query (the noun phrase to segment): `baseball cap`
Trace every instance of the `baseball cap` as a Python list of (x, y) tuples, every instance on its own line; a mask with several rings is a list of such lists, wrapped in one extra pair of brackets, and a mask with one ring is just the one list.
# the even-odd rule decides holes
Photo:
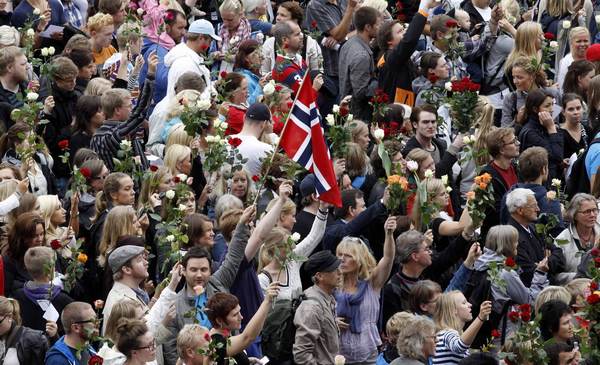
[(213, 25), (208, 21), (204, 19), (200, 19), (191, 23), (189, 27), (187, 32), (190, 33), (208, 35), (212, 38), (217, 41), (221, 41), (221, 38), (216, 35), (214, 29)]
[(303, 179), (300, 184), (300, 191), (301, 195), (303, 198), (312, 194), (316, 192), (316, 179), (315, 175), (311, 173), (311, 174), (306, 175)]
[(328, 250), (323, 250), (325, 251), (320, 251), (311, 255), (308, 260), (304, 265), (304, 270), (312, 276), (319, 272), (332, 272), (336, 270), (340, 265), (341, 261)]
[(251, 119), (257, 121), (267, 121), (271, 120), (271, 113), (269, 109), (265, 104), (261, 103), (253, 103), (247, 110), (245, 115), (247, 119)]
[(133, 245), (126, 245), (117, 248), (110, 253), (108, 259), (108, 263), (113, 273), (117, 272), (130, 260), (141, 254), (145, 251), (144, 247)]

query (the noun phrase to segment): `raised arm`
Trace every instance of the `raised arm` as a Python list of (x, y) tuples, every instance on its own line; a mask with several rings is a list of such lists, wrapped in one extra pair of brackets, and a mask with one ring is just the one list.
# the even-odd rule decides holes
[(248, 261), (252, 260), (258, 251), (261, 244), (277, 223), (280, 217), (283, 206), (292, 193), (293, 189), (289, 182), (283, 182), (279, 188), (279, 197), (272, 209), (261, 219), (252, 234), (245, 249), (245, 256)]
[(233, 356), (241, 352), (249, 346), (256, 338), (260, 334), (267, 316), (271, 308), (271, 304), (278, 294), (279, 290), (279, 282), (272, 282), (266, 290), (264, 300), (242, 333), (238, 335), (230, 337), (230, 342), (227, 347), (227, 356)]
[(317, 214), (313, 222), (313, 224), (309, 233), (296, 247), (293, 252), (298, 255), (308, 257), (313, 251), (321, 241), (324, 235), (327, 222), (328, 210), (329, 204), (321, 201)]
[(395, 253), (395, 244), (393, 234), (396, 228), (396, 217), (392, 216), (389, 216), (384, 225), (385, 231), (385, 237), (383, 257), (382, 257), (372, 273), (370, 279), (372, 287), (376, 290), (381, 289), (387, 281), (391, 272), (394, 261)]
[(490, 315), (492, 307), (491, 301), (486, 301), (481, 304), (480, 311), (478, 315), (460, 337), (463, 343), (469, 346), (473, 343), (474, 339), (484, 323), (489, 318), (486, 318)]

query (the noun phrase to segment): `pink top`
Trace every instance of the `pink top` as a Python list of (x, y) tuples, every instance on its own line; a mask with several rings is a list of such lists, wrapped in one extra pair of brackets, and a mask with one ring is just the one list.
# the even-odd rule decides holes
[(144, 18), (144, 24), (143, 31), (146, 37), (151, 41), (165, 47), (169, 50), (175, 46), (175, 43), (172, 38), (168, 35), (166, 31), (162, 31), (160, 35), (158, 34), (161, 26), (165, 27), (164, 19), (166, 12), (169, 9), (165, 5), (154, 0), (141, 0), (140, 3), (141, 8), (145, 11)]

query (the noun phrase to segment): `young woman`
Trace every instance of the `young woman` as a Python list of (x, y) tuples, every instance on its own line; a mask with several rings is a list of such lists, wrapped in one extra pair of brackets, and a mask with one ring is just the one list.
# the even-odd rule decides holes
[[(474, 320), (471, 311), (471, 305), (461, 291), (452, 291), (440, 295), (434, 315), (434, 321), (437, 329), (436, 338), (436, 349), (432, 364), (458, 364), (461, 360), (469, 355), (469, 348), (483, 324), (491, 313), (492, 305), (491, 301), (486, 301), (481, 304), (480, 310), (478, 315)], [(473, 322), (463, 331), (466, 324), (471, 321)]]
[(41, 215), (45, 222), (46, 236), (49, 243), (57, 239), (63, 247), (59, 253), (64, 257), (71, 257), (70, 247), (75, 244), (75, 240), (78, 235), (79, 228), (78, 211), (78, 198), (72, 199), (70, 211), (70, 219), (67, 226), (63, 226), (67, 221), (67, 212), (63, 207), (57, 195), (44, 195), (37, 198), (40, 206)]
[(262, 60), (262, 56), (258, 41), (251, 39), (245, 39), (240, 44), (236, 56), (234, 66), (234, 71), (244, 75), (248, 84), (248, 97), (246, 103), (247, 105), (251, 105), (258, 101), (259, 97), (263, 95), (262, 88), (265, 82), (261, 77), (260, 69)]
[[(216, 87), (219, 93), (226, 99), (219, 109), (219, 118), (225, 121), (228, 126), (225, 133), (227, 135), (239, 134), (242, 130), (244, 117), (247, 109), (248, 89), (248, 82), (245, 76), (240, 73), (234, 72), (230, 72), (225, 75), (225, 77), (218, 81)], [(236, 0), (228, 0), (231, 1), (238, 1)]]
[[(104, 333), (104, 337), (114, 344), (117, 344), (118, 337), (118, 333), (117, 329), (120, 321), (122, 318), (144, 320), (144, 311), (140, 303), (130, 299), (125, 299), (116, 303), (115, 303), (108, 318), (106, 319), (107, 323)], [(116, 349), (116, 346), (110, 347), (105, 343), (99, 351), (98, 354), (108, 363), (115, 363), (118, 361), (124, 361), (126, 357)]]
[(569, 305), (559, 300), (550, 300), (542, 305), (539, 310), (541, 317), (539, 325), (542, 337), (544, 341), (553, 340), (556, 342), (567, 343), (572, 343), (574, 335), (574, 328), (572, 314), (572, 310)]
[(231, 71), (233, 67), (231, 59), (225, 59), (227, 54), (233, 51), (238, 47), (240, 42), (251, 37), (252, 30), (250, 23), (245, 17), (243, 5), (240, 0), (226, 0), (219, 6), (219, 12), (223, 21), (218, 32), (221, 41), (217, 42), (218, 47), (218, 51), (212, 54), (217, 60), (222, 60), (221, 64), (220, 71)]
[(164, 159), (164, 163), (165, 167), (169, 168), (172, 175), (175, 176), (182, 174), (189, 176), (192, 170), (192, 160), (191, 149), (187, 146), (177, 144), (169, 146), (166, 150)]
[(106, 267), (107, 259), (111, 251), (116, 248), (116, 242), (119, 237), (127, 235), (140, 235), (141, 229), (138, 218), (133, 207), (127, 205), (125, 206), (117, 206), (110, 210), (110, 211), (107, 215), (103, 230), (102, 239), (99, 243), (98, 254), (98, 258), (97, 260), (101, 267)]
[[(347, 184), (356, 189), (360, 189), (364, 194), (364, 196), (369, 197), (371, 190), (377, 181), (377, 177), (373, 172), (373, 168), (369, 157), (364, 146), (365, 144), (363, 140), (363, 145), (353, 142), (348, 142), (346, 145), (346, 156), (345, 161), (346, 173), (343, 177), (343, 182), (344, 186)], [(368, 138), (368, 130), (367, 132), (367, 140)]]
[(362, 239), (348, 237), (344, 238), (336, 248), (336, 254), (341, 261), (339, 268), (342, 275), (342, 281), (341, 286), (335, 294), (337, 303), (336, 308), (338, 325), (341, 329), (340, 336), (340, 353), (345, 356), (349, 363), (363, 363), (374, 364), (378, 356), (378, 346), (382, 345), (377, 326), (379, 315), (381, 289), (385, 284), (391, 272), (395, 254), (394, 238), (393, 234), (396, 228), (396, 218), (391, 216), (384, 223), (385, 232), (384, 255), (378, 264)]
[(30, 212), (21, 214), (16, 220), (8, 234), (8, 249), (7, 254), (3, 256), (5, 294), (11, 296), (17, 289), (22, 288), (25, 282), (31, 280), (30, 274), (29, 276), (24, 265), (24, 255), (28, 248), (33, 247), (46, 245), (45, 226), (43, 218), (35, 213)]
[(584, 59), (582, 60), (574, 61), (569, 67), (566, 73), (563, 88), (563, 94), (574, 93), (585, 99), (587, 95), (590, 81), (595, 75), (595, 68), (593, 63)]
[(585, 114), (584, 105), (582, 97), (574, 93), (567, 93), (563, 95), (562, 102), (562, 110), (563, 122), (560, 126), (560, 130), (559, 130), (563, 137), (563, 144), (564, 150), (563, 155), (565, 160), (568, 161), (574, 153), (579, 154), (580, 149), (587, 149), (589, 141), (590, 132), (582, 122)]
[(137, 319), (122, 318), (117, 325), (117, 335), (116, 348), (127, 358), (123, 365), (143, 365), (156, 360), (156, 341), (153, 335), (144, 321)]
[(199, 246), (207, 248), (210, 252), (214, 244), (215, 234), (213, 230), (213, 223), (207, 215), (196, 213), (188, 215), (184, 218), (184, 223), (187, 228), (187, 234), (189, 238), (189, 246)]
[(238, 365), (250, 365), (248, 356), (242, 351), (252, 343), (259, 334), (263, 326), (268, 313), (272, 306), (272, 301), (277, 297), (279, 289), (279, 284), (275, 282), (270, 284), (265, 294), (264, 300), (252, 318), (244, 329), (239, 335), (231, 336), (232, 331), (240, 331), (242, 318), (240, 311), (240, 306), (237, 297), (227, 293), (216, 293), (209, 299), (206, 305), (205, 310), (212, 326), (210, 333), (212, 340), (222, 344), (217, 350), (217, 354), (216, 365), (223, 365), (229, 364), (228, 359), (232, 356)]
[(103, 124), (105, 117), (102, 110), (100, 96), (94, 96), (84, 95), (78, 99), (75, 109), (75, 122), (72, 128), (72, 132), (70, 140), (70, 148), (72, 159), (79, 148), (89, 148), (91, 139), (97, 129)]
[(450, 69), (445, 59), (441, 54), (434, 52), (425, 52), (422, 57), (420, 63), (421, 75), (412, 82), (412, 89), (416, 96), (415, 106), (419, 106), (428, 102), (427, 101), (423, 93), (430, 90), (435, 87), (444, 89), (444, 84), (449, 81), (450, 75)]
[(0, 296), (0, 327), (0, 340), (4, 345), (0, 350), (0, 362), (5, 365), (22, 365), (26, 364), (37, 365), (44, 365), (46, 352), (49, 348), (49, 342), (47, 337), (43, 332), (20, 326), (21, 321), (19, 303), (14, 299)]
[(525, 21), (518, 26), (516, 34), (514, 47), (508, 56), (504, 65), (504, 68), (509, 80), (508, 81), (512, 83), (512, 77), (511, 72), (517, 59), (521, 57), (530, 59), (534, 58), (540, 61), (542, 56), (541, 52), (543, 39), (543, 32), (540, 23), (532, 21)]
[(552, 111), (554, 103), (554, 99), (553, 95), (542, 89), (531, 90), (527, 96), (523, 118), (525, 122), (518, 136), (521, 152), (530, 147), (537, 146), (544, 148), (548, 153), (548, 181), (555, 178), (562, 178), (564, 174), (562, 169), (563, 159), (563, 137), (558, 131), (552, 115)]

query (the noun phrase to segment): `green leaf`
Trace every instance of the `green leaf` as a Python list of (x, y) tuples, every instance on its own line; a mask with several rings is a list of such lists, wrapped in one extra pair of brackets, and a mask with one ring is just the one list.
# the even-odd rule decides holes
[(391, 167), (392, 163), (388, 153), (385, 148), (384, 143), (380, 143), (378, 146), (378, 154), (382, 161), (382, 164), (385, 170), (388, 177), (391, 175)]

